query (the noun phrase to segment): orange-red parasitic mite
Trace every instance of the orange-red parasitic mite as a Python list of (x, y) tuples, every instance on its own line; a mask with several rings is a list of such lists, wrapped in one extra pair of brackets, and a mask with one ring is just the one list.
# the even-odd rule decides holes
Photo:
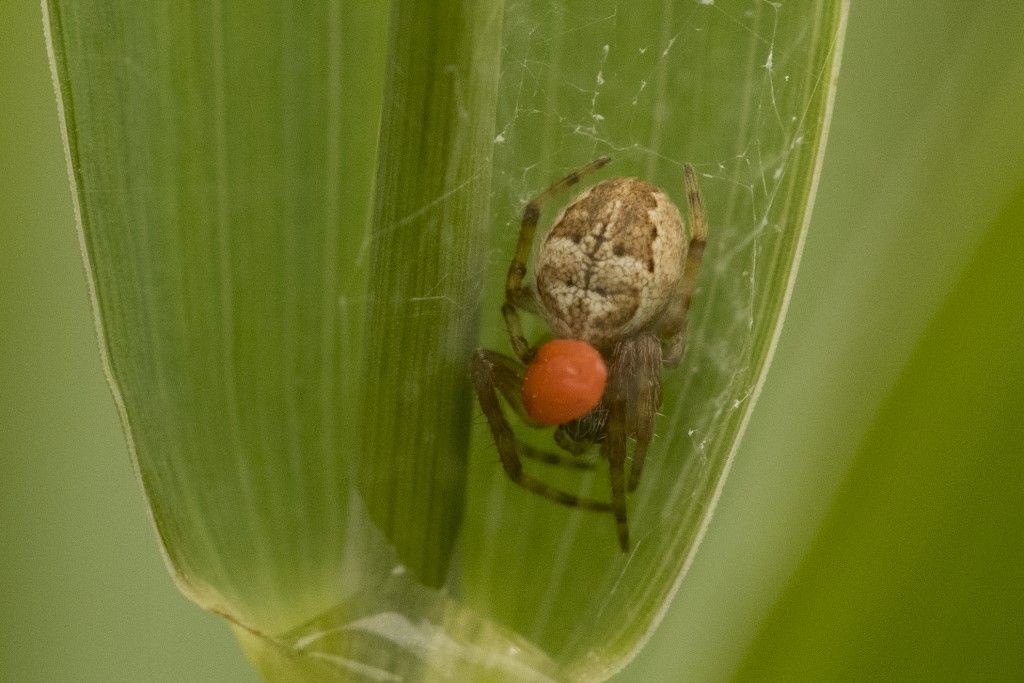
[(599, 352), (589, 342), (573, 339), (555, 339), (546, 343), (539, 348), (533, 361), (526, 370), (522, 386), (522, 396), (525, 409), (532, 419), (543, 425), (558, 425), (580, 418), (598, 405), (604, 392), (607, 379), (607, 368)]

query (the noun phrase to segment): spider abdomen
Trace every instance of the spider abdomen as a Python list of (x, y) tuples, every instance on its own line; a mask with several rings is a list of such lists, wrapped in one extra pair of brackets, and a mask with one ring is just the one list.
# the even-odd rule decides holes
[(678, 287), (683, 270), (686, 246), (681, 215), (669, 197), (655, 186), (636, 178), (616, 178), (598, 184), (583, 193), (560, 214), (542, 242), (536, 257), (536, 285), (543, 314), (556, 336), (587, 340), (596, 346), (603, 346), (617, 339), (634, 334), (646, 326), (659, 314)]

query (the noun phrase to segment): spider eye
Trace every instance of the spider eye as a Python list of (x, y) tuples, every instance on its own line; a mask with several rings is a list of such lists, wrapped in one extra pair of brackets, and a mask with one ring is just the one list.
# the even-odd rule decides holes
[(599, 352), (586, 341), (567, 339), (557, 339), (548, 342), (540, 347), (534, 360), (527, 368), (522, 386), (522, 397), (525, 409), (532, 419), (544, 425), (562, 424), (584, 416), (600, 402), (607, 380), (607, 369)]

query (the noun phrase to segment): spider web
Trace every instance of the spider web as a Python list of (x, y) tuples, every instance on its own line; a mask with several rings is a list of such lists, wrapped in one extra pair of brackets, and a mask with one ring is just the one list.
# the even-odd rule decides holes
[[(624, 616), (675, 582), (683, 557), (663, 558), (665, 547), (687, 554), (699, 537), (743, 415), (747, 412), (773, 332), (801, 222), (804, 189), (809, 175), (817, 122), (807, 115), (830, 76), (814, 52), (821, 11), (764, 0), (703, 0), (663, 3), (656, 20), (623, 2), (598, 1), (565, 3), (509, 2), (506, 11), (491, 203), (493, 220), (486, 261), (482, 344), (506, 353), (510, 351), (498, 307), (523, 205), (555, 179), (604, 153), (614, 162), (594, 179), (622, 175), (639, 176), (663, 188), (686, 213), (681, 169), (686, 161), (697, 168), (709, 224), (709, 242), (689, 323), (688, 351), (679, 369), (664, 372), (664, 398), (642, 484), (630, 505), (630, 524), (637, 549), (628, 559), (616, 555), (611, 519), (567, 510), (522, 493), (505, 478), (485, 426), (476, 429), (464, 542), (470, 547), (463, 587), (472, 606), (508, 624), (559, 658), (583, 656), (599, 639), (598, 626), (622, 633)], [(526, 466), (556, 485), (592, 497), (607, 497), (607, 475), (603, 468), (591, 475), (568, 474), (531, 463)], [(541, 234), (572, 192), (541, 212)], [(542, 321), (527, 320), (527, 337), (536, 340), (546, 332)], [(535, 444), (551, 447), (544, 437), (520, 426), (518, 433)]]

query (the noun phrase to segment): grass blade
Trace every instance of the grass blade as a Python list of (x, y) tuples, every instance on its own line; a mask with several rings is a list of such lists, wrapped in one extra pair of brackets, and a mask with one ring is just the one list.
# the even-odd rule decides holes
[[(759, 2), (669, 4), (642, 15), (618, 3), (578, 3), (562, 9), (522, 4), (507, 17), (495, 205), (494, 255), (488, 292), (501, 293), (502, 268), (513, 246), (518, 211), (530, 194), (581, 163), (607, 153), (615, 160), (602, 175), (638, 175), (663, 187), (683, 205), (681, 163), (694, 163), (700, 175), (712, 233), (691, 321), (690, 349), (679, 371), (665, 373), (663, 412), (642, 484), (630, 508), (638, 547), (626, 558), (614, 552), (614, 527), (606, 518), (538, 502), (509, 484), (497, 466), (489, 434), (479, 431), (470, 483), (465, 543), (467, 603), (538, 642), (561, 663), (561, 676), (588, 681), (616, 670), (645, 639), (684, 574), (711, 513), (731, 457), (763, 378), (792, 284), (820, 162), (839, 57), (846, 5), (830, 2), (791, 5)], [(607, 496), (607, 475), (579, 478), (543, 471), (548, 480), (588, 496)], [(484, 335), (493, 348), (507, 349), (494, 295), (485, 303)]]
[(470, 353), (476, 342), (483, 241), (486, 237), (502, 10), (502, 2), (473, 3), (471, 7), (454, 0), (445, 2), (399, 2), (395, 4), (383, 120), (373, 231), (361, 250), (374, 276), (369, 287), (364, 329), (375, 341), (369, 346), (362, 392), (360, 488), (372, 517), (396, 546), (399, 558), (430, 586), (443, 584), (461, 519), (470, 426), (470, 390), (465, 379)]
[[(822, 0), (797, 7), (754, 0), (638, 8), (606, 0), (545, 3), (394, 2), (391, 9), (336, 1), (310, 7), (271, 2), (242, 6), (219, 2), (183, 9), (166, 2), (93, 5), (47, 0), (44, 4), (86, 263), (110, 380), (169, 567), (187, 596), (230, 619), (247, 651), (268, 677), (445, 676), (594, 679), (618, 669), (651, 630), (696, 548), (763, 377), (791, 286), (822, 153), (846, 4)], [(488, 346), (504, 348), (496, 302), (522, 202), (559, 174), (605, 152), (616, 157), (613, 173), (646, 177), (680, 198), (680, 168), (688, 160), (700, 171), (713, 232), (684, 365), (666, 378), (665, 414), (632, 515), (639, 543), (629, 557), (618, 554), (606, 521), (563, 510), (511, 488), (496, 463), (488, 435), (471, 430), (474, 414), (465, 368), (479, 328)], [(601, 477), (565, 480), (580, 491), (601, 490)]]
[[(268, 3), (256, 8), (217, 2), (183, 9), (168, 3), (86, 5), (54, 1), (44, 5), (76, 199), (81, 238), (108, 372), (161, 543), (179, 586), (199, 604), (269, 633), (293, 626), (341, 598), (337, 577), (347, 520), (346, 493), (353, 479), (344, 459), (356, 421), (353, 374), (339, 359), (359, 352), (358, 324), (366, 281), (350, 249), (366, 233), (382, 90), (383, 56), (375, 46), (383, 41), (388, 19), (380, 10), (334, 3), (299, 9)], [(349, 91), (365, 92), (363, 98), (343, 97)]]

